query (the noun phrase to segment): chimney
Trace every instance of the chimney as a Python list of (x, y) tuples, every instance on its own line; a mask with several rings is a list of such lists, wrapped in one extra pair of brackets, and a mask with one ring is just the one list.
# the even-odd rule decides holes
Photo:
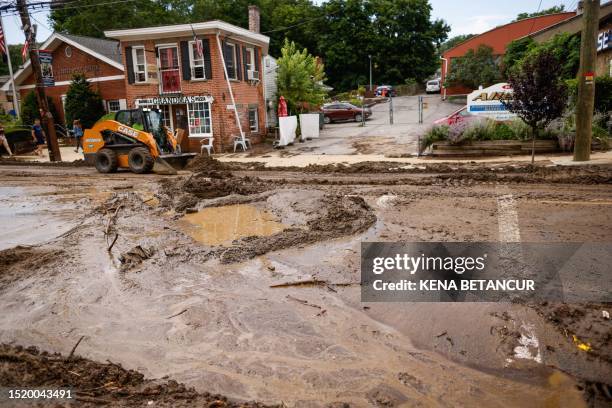
[(584, 12), (584, 5), (582, 0), (580, 2), (579, 0), (577, 4), (576, 15), (582, 15)]
[(260, 11), (258, 6), (254, 5), (250, 5), (248, 8), (249, 26), (249, 31), (256, 33), (260, 33)]

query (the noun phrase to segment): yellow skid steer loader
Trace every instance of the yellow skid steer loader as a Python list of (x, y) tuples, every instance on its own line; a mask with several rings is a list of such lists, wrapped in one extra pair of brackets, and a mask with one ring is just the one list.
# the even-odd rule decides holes
[(85, 130), (83, 139), (83, 149), (86, 161), (94, 164), (97, 170), (102, 173), (109, 173), (116, 172), (118, 168), (128, 168), (135, 173), (147, 173), (151, 171), (162, 174), (176, 174), (176, 170), (184, 168), (188, 161), (196, 155), (195, 153), (181, 153), (180, 147), (171, 132), (163, 126), (160, 113), (155, 110), (141, 109), (118, 111), (115, 116), (115, 120), (103, 120), (98, 122), (90, 129)]

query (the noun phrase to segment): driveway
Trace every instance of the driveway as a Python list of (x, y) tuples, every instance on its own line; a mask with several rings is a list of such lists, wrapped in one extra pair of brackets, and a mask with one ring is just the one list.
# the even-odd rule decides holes
[(425, 99), (427, 106), (424, 112), (424, 124), (418, 124), (418, 96), (407, 96), (393, 98), (394, 115), (394, 125), (390, 124), (389, 112), (390, 104), (386, 103), (379, 104), (372, 107), (373, 115), (363, 128), (360, 123), (352, 122), (337, 123), (326, 125), (319, 138), (290, 146), (285, 149), (284, 153), (339, 155), (373, 154), (392, 155), (404, 155), (416, 153), (418, 139), (435, 120), (446, 116), (459, 108), (459, 105), (442, 101), (439, 95), (426, 95)]

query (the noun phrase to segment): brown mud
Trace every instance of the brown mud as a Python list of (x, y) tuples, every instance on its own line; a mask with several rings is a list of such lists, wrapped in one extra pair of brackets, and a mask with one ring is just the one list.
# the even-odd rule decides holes
[[(610, 169), (472, 165), (393, 169), (397, 164), (366, 164), (349, 169), (264, 169), (252, 164), (229, 165), (208, 159), (193, 161), (190, 174), (167, 178), (119, 174), (105, 177), (79, 169), (62, 169), (52, 174), (52, 168), (0, 169), (0, 179), (23, 190), (5, 200), (17, 202), (31, 195), (49, 208), (68, 197), (40, 194), (51, 173), (56, 190), (69, 192), (75, 182), (96, 186), (92, 198), (78, 209), (79, 226), (39, 246), (17, 247), (0, 252), (0, 308), (7, 313), (0, 317), (0, 342), (30, 345), (67, 354), (80, 334), (88, 336), (78, 350), (93, 361), (114, 360), (151, 378), (171, 377), (201, 392), (209, 391), (240, 400), (276, 404), (283, 400), (293, 406), (325, 406), (347, 402), (350, 406), (451, 405), (558, 406), (607, 405), (610, 391), (610, 322), (603, 315), (610, 305), (367, 304), (360, 303), (359, 270), (360, 241), (498, 241), (499, 195), (512, 193), (517, 203), (521, 239), (525, 242), (610, 242), (612, 234), (602, 226), (612, 223)], [(179, 225), (184, 213), (245, 202), (275, 216), (286, 229), (268, 236), (245, 236), (225, 245), (207, 245), (194, 241)], [(542, 362), (520, 359), (515, 351), (524, 335), (537, 335)], [(3, 365), (9, 377), (19, 379), (19, 368)], [(145, 380), (128, 386), (141, 391)], [(95, 398), (113, 398), (106, 390)], [(8, 354), (27, 353), (13, 348)]]
[(223, 396), (196, 392), (193, 387), (187, 387), (172, 380), (157, 380), (145, 379), (143, 375), (137, 371), (124, 369), (121, 365), (113, 362), (101, 363), (82, 358), (77, 355), (66, 356), (56, 353), (41, 352), (35, 347), (25, 347), (0, 344), (0, 386), (18, 389), (27, 388), (71, 388), (75, 399), (67, 402), (58, 399), (54, 401), (54, 406), (72, 406), (73, 400), (80, 406), (142, 406), (153, 405), (157, 407), (188, 407), (199, 406), (227, 408), (254, 408), (267, 406), (259, 403), (232, 401)]

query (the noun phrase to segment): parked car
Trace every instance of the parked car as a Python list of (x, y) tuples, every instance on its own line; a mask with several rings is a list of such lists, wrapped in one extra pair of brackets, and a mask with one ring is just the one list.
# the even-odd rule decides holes
[(426, 87), (426, 93), (440, 93), (441, 91), (441, 81), (438, 79), (434, 79), (436, 80), (431, 80), (427, 82)]
[(435, 121), (433, 125), (445, 125), (450, 126), (459, 123), (474, 120), (478, 118), (477, 116), (472, 114), (467, 110), (467, 106), (464, 106), (446, 117)]
[(370, 108), (363, 109), (348, 103), (335, 102), (323, 106), (324, 120), (325, 124), (340, 121), (355, 121), (359, 122), (363, 120), (362, 114), (365, 114), (365, 119), (367, 119), (373, 114)]
[(383, 90), (386, 90), (386, 96), (396, 97), (397, 95), (396, 91), (394, 90), (392, 86), (386, 85), (381, 85), (376, 88), (375, 95), (378, 96), (384, 96), (383, 94)]

